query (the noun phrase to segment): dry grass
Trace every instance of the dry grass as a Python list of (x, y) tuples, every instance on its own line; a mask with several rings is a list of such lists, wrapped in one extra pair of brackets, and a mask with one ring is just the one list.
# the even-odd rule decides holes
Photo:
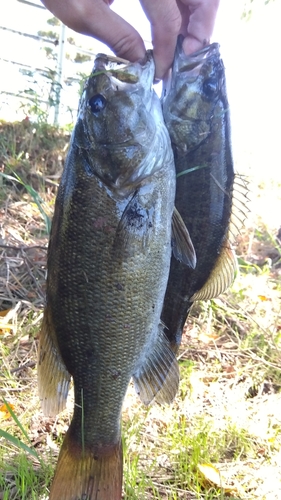
[[(158, 499), (211, 499), (276, 500), (281, 498), (281, 329), (280, 308), (281, 286), (280, 227), (281, 201), (275, 182), (268, 181), (253, 188), (252, 217), (239, 238), (237, 249), (240, 266), (240, 275), (230, 290), (215, 300), (195, 305), (187, 322), (179, 358), (181, 373), (180, 391), (171, 407), (142, 407), (130, 385), (124, 406), (123, 417), (125, 455), (124, 498), (141, 500)], [(24, 453), (0, 437), (0, 499), (47, 499), (48, 489), (61, 441), (71, 419), (73, 396), (69, 398), (67, 410), (55, 419), (43, 417), (38, 403), (36, 379), (37, 334), (42, 316), (45, 288), (47, 234), (44, 220), (38, 206), (22, 184), (0, 177), (2, 194), (0, 200), (0, 303), (1, 395), (12, 405), (41, 461)], [(4, 173), (16, 172), (27, 183), (39, 192), (46, 211), (51, 214), (68, 138), (64, 133), (51, 129), (36, 129), (29, 123), (1, 125), (0, 167)], [(15, 421), (0, 409), (0, 428), (26, 441)], [(217, 482), (208, 481), (199, 471), (198, 464), (211, 463), (220, 473), (224, 488)], [(270, 213), (264, 209), (270, 206)]]

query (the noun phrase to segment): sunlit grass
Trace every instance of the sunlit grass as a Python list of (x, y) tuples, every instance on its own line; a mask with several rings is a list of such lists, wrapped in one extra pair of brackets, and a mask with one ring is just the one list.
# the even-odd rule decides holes
[[(161, 407), (157, 405), (147, 408), (141, 405), (131, 385), (125, 402), (123, 420), (124, 464), (124, 500), (169, 499), (174, 500), (190, 498), (199, 499), (243, 498), (247, 499), (258, 498), (247, 492), (248, 472), (243, 476), (243, 464), (251, 463), (253, 471), (260, 466), (261, 454), (269, 460), (281, 451), (281, 437), (277, 427), (278, 419), (273, 423), (269, 416), (263, 416), (263, 434), (258, 426), (256, 430), (251, 428), (251, 421), (256, 418), (261, 409), (252, 410), (251, 403), (266, 379), (278, 384), (281, 371), (273, 366), (274, 345), (280, 348), (280, 334), (267, 337), (262, 330), (239, 310), (237, 315), (223, 298), (200, 305), (198, 314), (188, 321), (191, 331), (186, 333), (180, 360), (181, 381), (179, 393), (172, 406)], [(33, 457), (17, 441), (17, 445), (2, 434), (0, 460), (2, 473), (0, 481), (4, 498), (12, 498), (11, 491), (16, 492), (15, 499), (47, 498), (48, 490), (65, 428), (61, 432), (58, 426), (58, 431), (52, 438), (55, 445), (55, 453), (47, 444), (47, 432), (40, 444), (39, 457), (34, 468)], [(25, 408), (20, 403), (15, 412), (17, 418), (2, 422), (8, 433), (30, 446), (29, 440), (31, 411), (40, 416), (40, 407), (34, 405), (36, 386), (36, 370), (32, 369), (32, 388), (27, 387), (20, 395), (20, 402), (27, 402)], [(9, 363), (12, 370), (15, 359), (16, 336), (13, 340), (6, 336), (1, 342), (2, 354), (5, 358), (6, 400), (10, 390), (24, 388), (25, 380), (9, 375)], [(208, 484), (198, 469), (198, 464), (213, 463), (227, 476), (227, 463), (232, 471), (229, 481), (234, 490), (233, 496), (216, 485)], [(35, 313), (29, 312), (29, 321), (23, 324), (18, 340), (27, 336), (33, 344), (36, 327), (31, 326)], [(243, 323), (248, 334), (241, 338), (241, 325), (236, 329), (237, 316)], [(243, 295), (238, 294), (240, 300), (248, 300), (249, 290), (246, 286)], [(227, 342), (222, 338), (226, 333), (232, 344), (227, 357)], [(227, 296), (227, 301), (233, 301), (236, 293), (233, 289)], [(30, 389), (33, 394), (33, 404), (29, 407)], [(255, 476), (256, 486), (262, 478)], [(25, 429), (27, 436), (22, 432), (21, 425)], [(241, 492), (236, 493), (238, 483)], [(57, 428), (54, 421), (51, 428)], [(253, 279), (257, 279), (257, 275), (251, 275)]]

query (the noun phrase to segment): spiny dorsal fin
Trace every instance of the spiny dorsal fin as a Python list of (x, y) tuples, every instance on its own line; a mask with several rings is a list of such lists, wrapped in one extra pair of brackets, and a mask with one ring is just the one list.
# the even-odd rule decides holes
[(196, 257), (195, 250), (188, 231), (184, 222), (177, 209), (174, 207), (172, 219), (172, 244), (173, 254), (176, 259), (190, 267), (194, 269), (196, 265)]
[(152, 402), (156, 402), (160, 404), (171, 403), (175, 397), (178, 389), (179, 381), (179, 369), (176, 357), (169, 346), (169, 342), (163, 332), (163, 325), (159, 325), (159, 334), (156, 343), (143, 364), (140, 368), (133, 376), (136, 391), (140, 397), (141, 401), (146, 405)]
[(207, 300), (216, 297), (225, 291), (233, 282), (238, 272), (238, 267), (236, 255), (232, 247), (236, 240), (238, 234), (243, 226), (249, 210), (247, 206), (249, 200), (248, 196), (249, 192), (248, 182), (245, 177), (237, 174), (235, 174), (232, 193), (232, 208), (226, 240), (223, 246), (212, 271), (207, 281), (200, 290), (195, 293), (191, 298), (190, 301), (201, 300)]
[(44, 312), (44, 316), (39, 336), (38, 361), (37, 369), (38, 379), (38, 391), (42, 409), (45, 415), (51, 416), (55, 416), (65, 408), (68, 391), (71, 377), (64, 364), (55, 341), (47, 309), (47, 307)]
[(232, 211), (229, 224), (228, 234), (228, 238), (231, 244), (234, 244), (239, 233), (243, 226), (248, 215), (249, 209), (247, 205), (249, 201), (249, 183), (246, 177), (235, 173), (233, 188), (232, 201)]
[(199, 300), (207, 300), (216, 297), (226, 290), (233, 282), (237, 274), (238, 270), (237, 259), (234, 251), (228, 241), (222, 248), (221, 252), (211, 273), (207, 281), (200, 290), (193, 295), (190, 300), (192, 301)]

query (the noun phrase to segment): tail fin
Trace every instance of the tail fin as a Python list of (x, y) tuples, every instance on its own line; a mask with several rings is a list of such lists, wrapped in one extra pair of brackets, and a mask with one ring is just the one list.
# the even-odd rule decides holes
[(72, 434), (68, 431), (66, 435), (61, 449), (55, 474), (50, 493), (49, 500), (121, 500), (122, 494), (122, 477), (123, 473), (122, 446), (121, 439), (118, 444), (105, 447), (95, 447), (89, 450), (85, 445), (85, 449), (73, 439)]

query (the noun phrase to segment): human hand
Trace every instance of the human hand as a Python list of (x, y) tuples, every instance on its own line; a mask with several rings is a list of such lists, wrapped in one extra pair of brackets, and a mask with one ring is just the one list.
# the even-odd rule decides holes
[(139, 0), (145, 13), (151, 24), (152, 39), (154, 51), (154, 57), (156, 65), (156, 78), (162, 78), (170, 67), (173, 60), (178, 34), (184, 35), (183, 49), (186, 54), (190, 54), (200, 49), (210, 41), (220, 0)]
[[(151, 24), (152, 39), (156, 69), (155, 77), (159, 79), (163, 77), (172, 64), (177, 38), (180, 33), (184, 36), (183, 49), (188, 54), (200, 49), (209, 42), (212, 33), (219, 4), (219, 0), (139, 0), (146, 15)], [(112, 0), (42, 0), (46, 7), (67, 26), (80, 33), (94, 37), (104, 43), (118, 56), (133, 62), (143, 58), (145, 54), (145, 46), (141, 37), (134, 27), (109, 8)]]

